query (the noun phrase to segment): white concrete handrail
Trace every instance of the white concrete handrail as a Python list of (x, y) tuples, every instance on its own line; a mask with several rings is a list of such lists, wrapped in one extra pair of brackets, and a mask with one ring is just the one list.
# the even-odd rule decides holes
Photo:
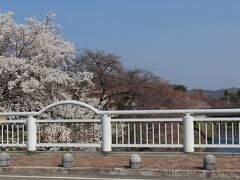
[(61, 101), (55, 102), (45, 107), (37, 113), (39, 114), (37, 115), (40, 115), (49, 109), (60, 105), (66, 105), (71, 104), (81, 106), (88, 109), (92, 111), (96, 114), (99, 114), (99, 110), (95, 108), (92, 106), (80, 101), (68, 100), (64, 101)]
[(137, 115), (144, 114), (240, 114), (240, 110), (239, 108), (237, 109), (178, 109), (160, 110), (126, 110), (108, 111), (99, 111), (99, 114), (117, 115)]
[(38, 116), (45, 112), (49, 109), (60, 105), (66, 105), (71, 104), (80, 106), (88, 109), (92, 111), (96, 114), (101, 114), (101, 111), (100, 111), (92, 106), (83, 102), (79, 101), (69, 100), (64, 100), (66, 101), (61, 101), (55, 102), (43, 108), (38, 112), (0, 112), (0, 116)]
[(236, 109), (178, 109), (158, 110), (126, 110), (106, 111), (101, 111), (90, 105), (80, 101), (70, 100), (64, 100), (66, 101), (61, 101), (55, 102), (45, 107), (38, 112), (0, 112), (0, 116), (38, 116), (40, 115), (49, 109), (60, 105), (67, 105), (69, 104), (78, 105), (88, 109), (92, 111), (96, 114), (103, 115), (126, 115), (155, 114), (193, 114), (191, 115), (198, 114), (240, 114), (240, 108)]

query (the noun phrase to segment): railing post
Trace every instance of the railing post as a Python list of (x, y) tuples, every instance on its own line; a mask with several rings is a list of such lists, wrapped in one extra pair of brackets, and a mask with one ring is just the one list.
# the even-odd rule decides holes
[(112, 142), (112, 132), (111, 121), (111, 117), (107, 116), (108, 115), (103, 115), (101, 119), (102, 125), (102, 151), (105, 152), (109, 152), (113, 149), (111, 148)]
[(194, 152), (194, 129), (193, 116), (191, 116), (188, 112), (183, 118), (184, 134), (184, 152), (190, 153), (188, 152)]
[(36, 151), (37, 137), (37, 131), (36, 120), (33, 116), (29, 116), (27, 120), (27, 150), (31, 152)]

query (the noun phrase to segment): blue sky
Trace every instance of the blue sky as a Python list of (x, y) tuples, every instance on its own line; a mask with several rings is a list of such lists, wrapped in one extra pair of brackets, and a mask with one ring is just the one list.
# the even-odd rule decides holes
[(56, 23), (63, 27), (62, 31), (65, 39), (74, 43), (78, 49), (87, 48), (104, 50), (121, 56), (125, 66), (130, 68), (137, 67), (146, 69), (152, 71), (156, 74), (173, 83), (184, 84), (189, 88), (215, 89), (233, 87), (240, 87), (240, 23), (240, 1), (236, 0), (131, 0), (41, 0), (0, 0), (0, 8), (4, 11), (14, 11), (14, 19), (18, 22), (23, 22), (25, 17), (35, 16), (41, 19), (45, 13), (51, 11), (56, 13)]

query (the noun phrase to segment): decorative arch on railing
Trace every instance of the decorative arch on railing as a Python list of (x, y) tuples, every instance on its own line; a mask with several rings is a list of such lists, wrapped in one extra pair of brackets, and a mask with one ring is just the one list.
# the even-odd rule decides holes
[(83, 102), (79, 101), (69, 100), (64, 100), (66, 101), (61, 101), (55, 102), (45, 107), (38, 112), (37, 111), (37, 115), (40, 115), (45, 112), (49, 109), (60, 105), (66, 105), (70, 104), (77, 105), (83, 107), (92, 111), (96, 114), (100, 114), (100, 111), (92, 106)]

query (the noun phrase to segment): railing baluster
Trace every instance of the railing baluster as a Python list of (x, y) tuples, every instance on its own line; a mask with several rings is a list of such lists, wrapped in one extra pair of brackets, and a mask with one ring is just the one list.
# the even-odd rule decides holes
[(154, 122), (152, 122), (152, 144), (155, 144), (155, 140), (154, 135), (155, 134), (154, 129)]
[(25, 125), (23, 123), (22, 128), (22, 137), (23, 135), (22, 140), (22, 144), (26, 143), (25, 142), (25, 136), (24, 138), (25, 134), (25, 128), (24, 127)]
[(225, 124), (225, 144), (229, 144), (227, 142), (228, 137), (227, 139), (227, 121)]
[(171, 144), (173, 144), (173, 123), (171, 123)]
[(4, 142), (4, 133), (3, 129), (4, 125), (2, 123), (1, 128), (1, 135), (2, 133), (1, 141), (2, 145)]
[[(74, 123), (74, 130), (73, 135), (74, 133), (74, 139), (76, 143), (78, 140), (78, 123)], [(94, 127), (94, 123), (91, 123), (92, 127), (92, 136), (94, 140), (95, 132), (96, 134)]]
[(9, 128), (7, 123), (7, 145), (9, 142)]
[(128, 122), (128, 144), (130, 144), (130, 126)]
[(198, 131), (199, 137), (199, 144), (201, 144), (201, 122), (198, 123), (199, 127), (199, 133)]
[(12, 123), (11, 129), (12, 137), (11, 141), (13, 141), (10, 143), (14, 144), (14, 125)]
[(165, 131), (165, 144), (167, 144), (167, 125), (168, 124), (164, 123)]
[(240, 121), (238, 124), (238, 131), (239, 143), (238, 143), (240, 146)]
[(136, 124), (134, 122), (134, 144), (136, 144)]
[(212, 127), (212, 144), (214, 144), (214, 126), (213, 122), (211, 123)]
[(207, 122), (205, 122), (205, 144), (208, 144), (208, 137), (207, 126)]
[(159, 144), (161, 144), (161, 126), (159, 122), (158, 125), (158, 130), (159, 140)]
[(140, 123), (140, 128), (139, 126), (140, 130), (140, 144), (142, 144), (142, 123)]
[(19, 144), (19, 124), (17, 124), (17, 144)]
[[(74, 132), (71, 133), (74, 135), (74, 142), (77, 142), (78, 139), (77, 138), (78, 137), (77, 131), (79, 130), (77, 128), (78, 126), (77, 123), (73, 123), (74, 124)], [(93, 134), (93, 137), (95, 135), (95, 130), (94, 129), (92, 129), (93, 132), (91, 134)], [(89, 124), (92, 125), (92, 123)], [(40, 126), (40, 123), (39, 126)], [(91, 126), (90, 126), (91, 127)], [(94, 126), (93, 127), (94, 127)], [(39, 127), (40, 128), (40, 127)], [(91, 129), (90, 130), (91, 130)]]
[(122, 135), (122, 144), (124, 144), (124, 127), (122, 122), (121, 126), (122, 132), (121, 131)]
[(221, 144), (221, 125), (219, 121), (218, 126), (218, 132), (219, 140), (219, 144)]
[(115, 134), (116, 138), (115, 136), (116, 140), (116, 144), (118, 144), (118, 133), (117, 124), (116, 122), (115, 129)]
[(232, 121), (232, 144), (234, 144), (234, 125)]
[(177, 144), (180, 144), (179, 135), (180, 131), (179, 133), (179, 123), (177, 123)]
[(148, 123), (146, 123), (146, 144), (148, 144)]

